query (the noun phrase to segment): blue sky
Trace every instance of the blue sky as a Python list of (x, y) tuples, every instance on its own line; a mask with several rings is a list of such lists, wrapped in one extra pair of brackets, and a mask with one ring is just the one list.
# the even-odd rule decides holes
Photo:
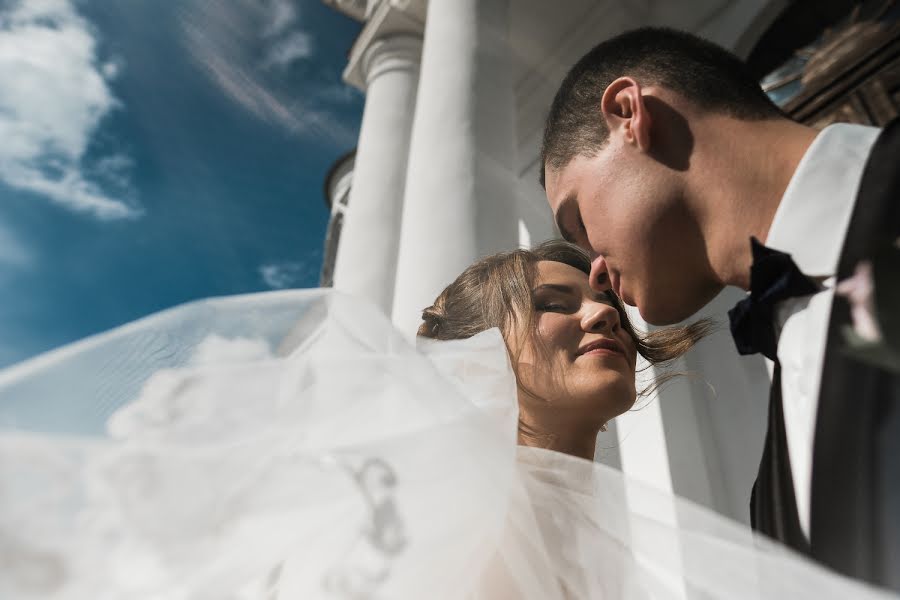
[(334, 160), (355, 145), (364, 97), (341, 82), (340, 73), (360, 25), (314, 0), (0, 0), (0, 237), (0, 367), (153, 312), (197, 298), (317, 284), (328, 212), (323, 200), (323, 177)]

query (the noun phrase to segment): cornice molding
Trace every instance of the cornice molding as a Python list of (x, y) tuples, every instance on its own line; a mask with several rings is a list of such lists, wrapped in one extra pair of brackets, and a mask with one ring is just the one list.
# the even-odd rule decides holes
[[(366, 90), (368, 68), (365, 64), (371, 62), (371, 58), (366, 58), (369, 48), (381, 40), (401, 37), (422, 39), (426, 15), (426, 0), (381, 0), (371, 11), (367, 21), (351, 49), (348, 64), (344, 71), (343, 76), (345, 82), (363, 91)], [(370, 80), (372, 74), (368, 74)]]
[(366, 0), (322, 0), (324, 4), (358, 21), (364, 21), (366, 17), (367, 4)]

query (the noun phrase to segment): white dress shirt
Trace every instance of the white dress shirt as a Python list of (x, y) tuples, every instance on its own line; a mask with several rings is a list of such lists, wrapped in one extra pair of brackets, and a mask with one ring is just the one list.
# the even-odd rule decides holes
[(781, 385), (787, 444), (800, 523), (805, 535), (809, 539), (810, 505), (813, 445), (820, 383), (837, 268), (866, 161), (880, 130), (872, 127), (836, 123), (824, 129), (815, 139), (801, 160), (782, 198), (771, 225), (765, 245), (789, 254), (802, 272), (822, 284), (825, 289), (813, 295), (785, 300), (776, 307), (775, 326), (779, 333), (777, 354), (781, 367)]

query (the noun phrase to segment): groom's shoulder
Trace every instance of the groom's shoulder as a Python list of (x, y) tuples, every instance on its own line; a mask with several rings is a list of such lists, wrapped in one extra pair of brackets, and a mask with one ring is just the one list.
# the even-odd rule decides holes
[(860, 197), (873, 195), (882, 197), (882, 203), (892, 207), (883, 215), (887, 218), (899, 218), (896, 197), (900, 189), (900, 168), (898, 168), (898, 157), (900, 157), (900, 118), (895, 118), (879, 130), (870, 152), (863, 174), (859, 192)]
[(850, 223), (838, 271), (839, 276), (848, 277), (857, 262), (869, 256), (882, 239), (895, 240), (900, 233), (900, 204), (896, 200), (900, 192), (900, 170), (897, 165), (900, 154), (900, 119), (894, 119), (882, 129), (875, 129), (875, 136), (866, 160), (857, 192), (856, 205)]
[(875, 179), (883, 180), (887, 179), (892, 181), (893, 187), (900, 186), (900, 171), (897, 167), (897, 161), (900, 156), (900, 118), (895, 118), (882, 128), (857, 125), (846, 125), (850, 127), (858, 128), (860, 135), (865, 135), (872, 138), (871, 145), (863, 175), (860, 193), (864, 193), (867, 188), (865, 181)]
[[(880, 128), (865, 126), (858, 126), (870, 130), (876, 130), (878, 133), (875, 147), (872, 152), (874, 152), (885, 146), (889, 146), (895, 149), (900, 142), (900, 117), (896, 117)], [(894, 155), (895, 159), (898, 155)]]

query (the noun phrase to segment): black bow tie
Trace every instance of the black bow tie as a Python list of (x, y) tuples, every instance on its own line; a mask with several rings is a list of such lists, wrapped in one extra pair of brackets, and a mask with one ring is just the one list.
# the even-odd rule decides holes
[(765, 247), (755, 238), (751, 237), (752, 257), (750, 295), (745, 299), (737, 303), (729, 312), (731, 331), (739, 353), (743, 355), (760, 352), (769, 359), (776, 360), (777, 342), (773, 320), (776, 303), (792, 297), (810, 295), (819, 291), (819, 286), (802, 273), (788, 254)]

